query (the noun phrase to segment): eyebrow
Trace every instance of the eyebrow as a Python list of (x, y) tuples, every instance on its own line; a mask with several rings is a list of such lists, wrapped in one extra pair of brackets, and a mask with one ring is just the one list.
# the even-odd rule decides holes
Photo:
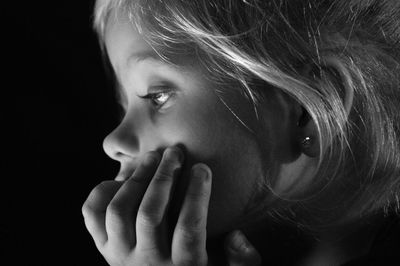
[(131, 54), (130, 55), (127, 60), (127, 64), (128, 66), (133, 59), (136, 63), (146, 60), (151, 59), (158, 61), (163, 62), (164, 62), (160, 56), (161, 55), (157, 54), (154, 50), (144, 50), (146, 51), (141, 51), (135, 52)]

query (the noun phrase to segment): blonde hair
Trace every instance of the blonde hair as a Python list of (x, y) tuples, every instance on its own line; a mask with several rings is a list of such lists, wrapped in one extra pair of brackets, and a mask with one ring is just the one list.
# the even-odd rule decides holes
[[(209, 75), (217, 85), (235, 84), (254, 105), (255, 114), (262, 101), (260, 96), (263, 90), (274, 87), (289, 95), (305, 108), (317, 127), (320, 148), (319, 167), (315, 182), (329, 187), (334, 179), (348, 188), (337, 200), (348, 211), (340, 218), (367, 215), (392, 205), (399, 209), (400, 175), (400, 2), (395, 0), (279, 0), (133, 0), (97, 0), (95, 8), (94, 26), (103, 44), (106, 24), (112, 12), (124, 11), (150, 45), (167, 61), (173, 62), (173, 55), (192, 53), (209, 71)], [(347, 113), (341, 95), (340, 77), (326, 65), (326, 58), (330, 58), (344, 67), (354, 93), (354, 99), (351, 112)], [(323, 192), (314, 197), (302, 200), (302, 205), (307, 206), (306, 201), (318, 202)], [(312, 68), (312, 74), (306, 76), (302, 69), (306, 64)], [(271, 180), (265, 180), (267, 188), (271, 189)]]

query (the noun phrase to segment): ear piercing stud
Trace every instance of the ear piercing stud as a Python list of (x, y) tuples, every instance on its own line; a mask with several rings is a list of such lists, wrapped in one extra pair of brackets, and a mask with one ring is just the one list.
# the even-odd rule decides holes
[(307, 136), (301, 141), (301, 145), (303, 149), (307, 149), (311, 147), (312, 143), (312, 138), (308, 136)]

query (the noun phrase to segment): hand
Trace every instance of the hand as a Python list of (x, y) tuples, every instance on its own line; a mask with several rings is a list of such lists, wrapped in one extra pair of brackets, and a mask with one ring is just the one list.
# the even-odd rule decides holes
[[(168, 243), (165, 220), (168, 207), (175, 180), (182, 166), (183, 156), (182, 152), (176, 148), (169, 148), (164, 153), (160, 163), (159, 154), (152, 152), (148, 153), (130, 178), (124, 182), (111, 180), (103, 182), (93, 189), (83, 206), (82, 210), (86, 227), (93, 238), (98, 249), (110, 265), (207, 265), (207, 255), (205, 247), (206, 239), (206, 225), (209, 199), (211, 191), (211, 171), (205, 164), (197, 164), (192, 169), (203, 169), (207, 176), (203, 176), (192, 170), (191, 178), (173, 235), (172, 243)], [(259, 265), (259, 255), (242, 234), (235, 232), (226, 238), (226, 255), (231, 266)]]
[(235, 230), (226, 237), (224, 245), (228, 263), (229, 266), (261, 266), (261, 257), (254, 247), (250, 243), (244, 235), (244, 234), (237, 230)]
[(167, 148), (161, 159), (156, 152), (148, 153), (130, 178), (124, 182), (118, 181), (107, 181), (103, 182), (93, 189), (82, 208), (85, 224), (98, 249), (110, 265), (116, 266), (129, 265), (207, 265), (206, 240), (206, 225), (209, 201), (211, 190), (211, 171), (204, 163), (193, 166), (189, 184), (176, 226), (173, 233), (172, 242), (168, 244), (166, 220), (166, 215), (175, 181), (181, 169), (183, 160), (183, 154), (177, 147)]

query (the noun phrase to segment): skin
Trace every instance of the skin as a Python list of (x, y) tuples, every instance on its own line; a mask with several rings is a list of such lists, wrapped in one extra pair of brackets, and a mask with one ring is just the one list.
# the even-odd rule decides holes
[[(99, 250), (111, 265), (140, 265), (152, 263), (156, 265), (181, 265), (192, 261), (204, 266), (209, 263), (206, 248), (206, 241), (223, 235), (235, 229), (247, 219), (246, 212), (256, 196), (260, 181), (264, 179), (277, 180), (272, 184), (275, 192), (284, 194), (295, 182), (301, 188), (307, 188), (312, 181), (317, 161), (315, 146), (305, 152), (300, 150), (296, 143), (300, 136), (316, 136), (315, 125), (310, 121), (302, 128), (296, 127), (303, 111), (301, 107), (288, 97), (271, 89), (259, 110), (260, 120), (256, 119), (251, 105), (235, 89), (226, 93), (224, 100), (232, 109), (228, 109), (216, 93), (215, 87), (207, 78), (207, 74), (196, 62), (195, 58), (181, 55), (174, 59), (180, 66), (173, 66), (161, 60), (152, 48), (129, 22), (126, 16), (122, 15), (111, 18), (107, 26), (105, 41), (108, 55), (120, 87), (121, 100), (125, 114), (119, 126), (104, 139), (103, 147), (108, 156), (120, 162), (121, 168), (115, 180), (106, 181), (94, 188), (83, 207), (85, 223)], [(226, 254), (230, 265), (256, 265), (260, 263), (260, 256), (242, 234), (234, 230), (226, 239)], [(250, 237), (252, 241), (259, 242), (258, 228), (248, 226), (256, 234)], [(193, 168), (202, 168), (207, 175), (193, 174)], [(268, 201), (269, 193), (265, 193), (265, 204), (273, 209), (273, 201)], [(332, 245), (328, 245), (323, 251), (330, 254)], [(237, 114), (248, 128), (235, 118)], [(312, 257), (318, 257), (322, 252), (318, 252)]]
[[(121, 19), (109, 24), (105, 39), (108, 55), (122, 89), (124, 107), (126, 111), (125, 116), (119, 126), (107, 136), (104, 142), (104, 150), (113, 159), (121, 162), (121, 172), (128, 168), (134, 169), (137, 162), (146, 152), (153, 151), (162, 152), (166, 147), (179, 144), (185, 149), (185, 166), (177, 193), (182, 199), (187, 182), (185, 176), (189, 176), (190, 168), (194, 163), (203, 162), (211, 168), (214, 176), (219, 177), (213, 181), (213, 191), (209, 211), (208, 232), (212, 235), (232, 227), (251, 198), (256, 181), (262, 174), (260, 157), (257, 143), (251, 135), (235, 118), (232, 114), (219, 100), (213, 88), (206, 79), (201, 69), (187, 64), (181, 68), (175, 68), (157, 58), (151, 57), (137, 61), (133, 54), (152, 53), (152, 49), (126, 20)], [(174, 94), (160, 109), (156, 109), (152, 104), (151, 100), (142, 99), (137, 96), (147, 95), (152, 89), (167, 86), (175, 90)], [(241, 116), (249, 116), (244, 111)], [(175, 206), (179, 205), (177, 198)], [(240, 167), (231, 167), (236, 164)]]
[[(253, 136), (234, 116), (219, 99), (201, 68), (194, 66), (191, 58), (180, 58), (184, 67), (178, 68), (162, 61), (126, 19), (122, 17), (108, 24), (105, 41), (109, 58), (120, 86), (125, 115), (118, 127), (106, 137), (103, 144), (105, 152), (113, 159), (120, 162), (122, 168), (114, 181), (105, 181), (93, 189), (82, 209), (86, 226), (94, 239), (97, 247), (110, 265), (140, 265), (151, 263), (158, 265), (178, 265), (193, 262), (203, 265), (207, 264), (206, 239), (232, 230), (243, 217), (247, 204), (251, 201), (257, 181), (262, 175), (260, 150)], [(232, 265), (258, 265), (260, 258), (253, 248), (246, 244), (245, 238), (235, 233), (227, 236), (227, 253)], [(251, 121), (250, 108), (241, 108), (239, 115), (247, 122)], [(208, 174), (204, 177), (191, 171), (198, 166)], [(154, 99), (143, 99), (150, 93), (158, 93)], [(235, 101), (239, 99), (238, 94), (229, 98)], [(146, 163), (149, 158), (153, 158), (153, 163)], [(228, 248), (237, 245), (239, 249)], [(237, 250), (243, 250), (242, 256)]]

